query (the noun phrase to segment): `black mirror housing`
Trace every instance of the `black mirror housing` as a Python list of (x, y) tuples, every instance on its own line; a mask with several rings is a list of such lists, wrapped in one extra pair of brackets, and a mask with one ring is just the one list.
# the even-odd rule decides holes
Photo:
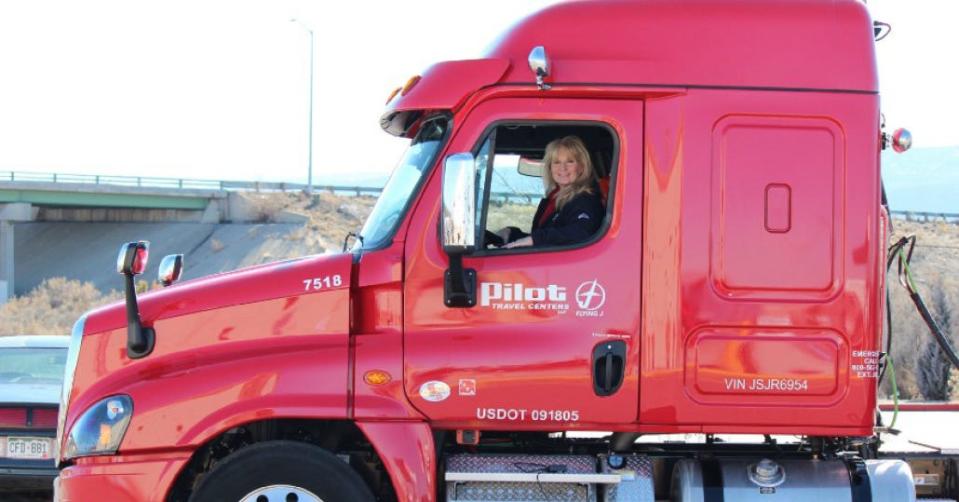
[(117, 259), (117, 272), (124, 275), (133, 276), (142, 274), (147, 265), (149, 252), (149, 241), (138, 241), (124, 244), (120, 248)]

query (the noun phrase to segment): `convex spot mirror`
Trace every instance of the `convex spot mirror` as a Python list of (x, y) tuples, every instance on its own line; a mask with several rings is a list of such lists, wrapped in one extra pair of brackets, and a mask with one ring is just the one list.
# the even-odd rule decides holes
[(146, 268), (148, 260), (149, 241), (139, 241), (137, 242), (130, 242), (121, 246), (117, 258), (117, 272), (124, 275), (132, 276), (142, 274)]
[(443, 177), (441, 232), (444, 251), (449, 254), (460, 254), (472, 252), (475, 248), (475, 183), (477, 173), (474, 156), (470, 153), (456, 153), (447, 157), (444, 164)]
[(158, 280), (164, 287), (169, 286), (180, 280), (183, 269), (183, 254), (172, 254), (164, 257), (161, 261), (158, 272)]

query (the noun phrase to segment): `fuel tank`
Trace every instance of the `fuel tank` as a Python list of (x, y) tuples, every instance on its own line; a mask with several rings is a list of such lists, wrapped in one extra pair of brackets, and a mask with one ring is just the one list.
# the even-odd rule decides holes
[(672, 479), (672, 501), (677, 502), (703, 502), (707, 500), (722, 500), (742, 502), (757, 501), (767, 502), (782, 501), (854, 502), (860, 500), (870, 500), (876, 502), (903, 502), (916, 500), (911, 471), (908, 465), (900, 460), (869, 460), (848, 463), (841, 460), (711, 459), (699, 460), (686, 459), (678, 462), (674, 467)]

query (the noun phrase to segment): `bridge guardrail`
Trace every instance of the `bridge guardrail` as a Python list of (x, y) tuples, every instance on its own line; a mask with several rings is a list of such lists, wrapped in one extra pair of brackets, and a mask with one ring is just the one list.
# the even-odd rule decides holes
[[(175, 189), (198, 189), (203, 190), (271, 192), (304, 191), (308, 185), (301, 183), (252, 181), (208, 180), (198, 179), (135, 176), (47, 173), (0, 171), (0, 181), (18, 182), (63, 183), (106, 185), (128, 187)], [(325, 185), (313, 184), (313, 191), (323, 191), (343, 195), (363, 195), (378, 196), (382, 191), (382, 187), (342, 185)], [(506, 203), (520, 201), (530, 204), (537, 202), (543, 195), (536, 193), (493, 192), (492, 195), (498, 203)]]
[[(170, 189), (191, 189), (233, 191), (303, 191), (308, 185), (301, 183), (253, 181), (210, 180), (198, 179), (137, 176), (101, 175), (0, 171), (0, 181), (19, 182), (64, 183), (87, 184)], [(377, 195), (383, 190), (379, 187), (326, 185), (314, 184), (313, 189), (317, 191), (327, 191), (342, 193)]]
[(221, 190), (224, 182), (216, 180), (134, 176), (73, 174), (61, 173), (47, 173), (4, 171), (0, 171), (0, 181), (21, 182), (66, 183), (108, 185), (132, 187), (203, 189)]
[(924, 222), (935, 221), (943, 221), (949, 223), (959, 224), (959, 214), (954, 213), (930, 212), (895, 210), (891, 210), (890, 215), (896, 219), (902, 219), (908, 221), (920, 221)]

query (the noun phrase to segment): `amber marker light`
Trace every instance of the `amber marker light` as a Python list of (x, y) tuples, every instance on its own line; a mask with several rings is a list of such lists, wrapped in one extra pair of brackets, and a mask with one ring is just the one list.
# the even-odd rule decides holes
[(368, 384), (372, 386), (377, 386), (386, 384), (391, 381), (391, 376), (388, 372), (380, 370), (373, 370), (367, 371), (364, 375), (364, 381)]
[(112, 429), (110, 425), (104, 423), (100, 424), (99, 431), (99, 436), (97, 442), (97, 446), (100, 448), (107, 448), (112, 441)]
[(404, 96), (421, 80), (421, 76), (417, 75), (410, 78), (402, 88), (401, 95)]
[(401, 87), (397, 87), (390, 93), (388, 99), (386, 100), (386, 104), (388, 104), (399, 94), (402, 89)]

